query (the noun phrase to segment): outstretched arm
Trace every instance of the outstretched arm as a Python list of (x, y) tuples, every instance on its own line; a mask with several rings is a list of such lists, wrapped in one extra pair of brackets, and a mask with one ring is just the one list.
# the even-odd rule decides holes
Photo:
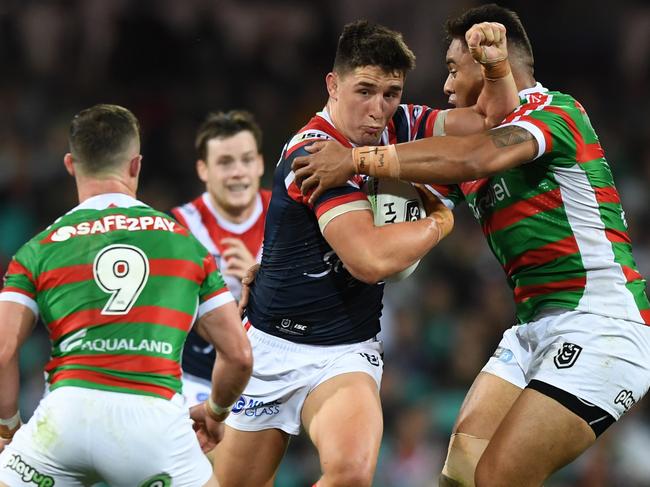
[(373, 147), (358, 147), (351, 150), (332, 142), (314, 144), (309, 150), (314, 152), (311, 156), (296, 158), (293, 164), (296, 180), (302, 180), (301, 191), (306, 194), (313, 190), (309, 201), (314, 201), (328, 188), (340, 185), (355, 174), (364, 174), (382, 178), (407, 180), (413, 182), (446, 184), (467, 181), (490, 176), (534, 159), (538, 152), (537, 141), (529, 131), (517, 126), (504, 126), (479, 134), (462, 137), (433, 137), (403, 144)]

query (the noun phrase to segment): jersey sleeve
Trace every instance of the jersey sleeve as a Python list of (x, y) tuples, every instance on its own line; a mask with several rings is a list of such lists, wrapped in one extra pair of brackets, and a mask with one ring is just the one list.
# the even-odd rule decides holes
[(408, 142), (436, 135), (444, 135), (444, 123), (447, 111), (432, 108), (425, 105), (409, 104), (401, 104), (389, 124), (389, 143), (399, 143)]
[[(316, 215), (322, 233), (329, 222), (338, 216), (351, 211), (367, 210), (372, 211), (366, 194), (362, 188), (363, 180), (362, 176), (355, 176), (347, 182), (345, 186), (328, 189), (317, 199), (313, 205), (309, 205), (308, 201), (311, 193), (303, 196), (296, 182), (294, 172), (290, 170), (284, 181), (288, 196), (295, 201), (309, 207)], [(286, 157), (285, 164), (290, 168), (292, 161), (296, 157), (310, 154), (302, 147), (293, 151)]]
[[(537, 95), (533, 98), (528, 100), (507, 117), (504, 123), (498, 127), (511, 126), (518, 126), (528, 131), (536, 139), (538, 150), (535, 159), (552, 152), (566, 155), (575, 154), (578, 159), (580, 158), (582, 138), (575, 118), (581, 114), (574, 99), (574, 106), (569, 106), (565, 104), (560, 105), (553, 103), (554, 94), (546, 93)], [(567, 162), (572, 165), (577, 161), (573, 157)]]
[(0, 293), (0, 301), (9, 301), (21, 304), (27, 307), (38, 317), (39, 312), (36, 300), (37, 284), (35, 277), (35, 262), (28, 245), (22, 247), (12, 259), (5, 274), (3, 287)]
[(234, 298), (227, 287), (214, 258), (211, 254), (206, 253), (203, 262), (203, 267), (205, 275), (200, 287), (199, 296), (199, 305), (197, 319), (202, 317), (205, 314), (229, 302), (234, 301)]

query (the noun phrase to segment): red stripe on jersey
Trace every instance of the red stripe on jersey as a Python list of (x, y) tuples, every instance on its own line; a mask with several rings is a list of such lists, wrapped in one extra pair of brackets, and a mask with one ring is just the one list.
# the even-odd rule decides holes
[(640, 313), (643, 320), (645, 324), (650, 325), (650, 309), (646, 309), (644, 310), (640, 310)]
[(620, 204), (620, 198), (616, 188), (612, 186), (613, 187), (594, 188), (596, 194), (596, 198), (599, 203), (615, 203)]
[(79, 265), (68, 266), (42, 272), (37, 279), (37, 292), (41, 292), (48, 289), (67, 284), (85, 281), (93, 279), (93, 268), (92, 264), (83, 264)]
[[(93, 278), (93, 264), (83, 264), (81, 265), (68, 266), (43, 272), (39, 276), (37, 282), (37, 291), (41, 292), (58, 286), (95, 279)], [(179, 259), (150, 259), (149, 262), (151, 275), (183, 278), (200, 284), (203, 280), (205, 274), (202, 268), (193, 262)]]
[(113, 324), (146, 323), (150, 323), (178, 329), (189, 332), (193, 321), (193, 315), (179, 311), (157, 306), (140, 306), (132, 308), (126, 315), (102, 315), (100, 309), (94, 309), (78, 311), (53, 321), (48, 324), (51, 340), (56, 340), (62, 336), (82, 328)]
[(440, 111), (441, 110), (431, 110), (430, 114), (427, 118), (425, 125), (425, 131), (424, 135), (425, 137), (429, 137), (433, 136), (434, 125)]
[(2, 292), (13, 292), (21, 294), (27, 296), (32, 299), (35, 299), (35, 294), (29, 292), (21, 288), (8, 286), (4, 288), (3, 287)]
[(308, 202), (308, 197), (304, 197), (301, 192), (294, 179), (287, 188), (287, 192), (289, 197), (293, 200), (299, 203), (304, 204)]
[(203, 270), (205, 275), (209, 275), (209, 274), (218, 270), (218, 266), (215, 259), (213, 255), (209, 254), (208, 254), (204, 257), (203, 262)]
[(138, 373), (148, 373), (166, 375), (180, 378), (181, 374), (180, 364), (176, 361), (165, 358), (144, 355), (122, 354), (85, 354), (81, 355), (72, 355), (51, 359), (45, 367), (45, 371), (48, 372), (61, 366), (70, 365), (75, 365), (92, 367), (105, 368), (114, 370)]
[(546, 123), (540, 120), (533, 118), (529, 116), (522, 116), (521, 121), (525, 121), (535, 126), (540, 129), (544, 138), (545, 142), (545, 154), (551, 151), (553, 147), (553, 140), (550, 129)]
[(564, 120), (573, 136), (576, 147), (576, 161), (579, 163), (583, 163), (604, 157), (604, 153), (599, 143), (586, 144), (582, 135), (578, 129), (575, 122), (566, 111), (558, 107), (546, 107), (544, 110), (560, 116)]
[(54, 385), (58, 382), (64, 380), (80, 380), (112, 387), (119, 387), (129, 389), (136, 391), (145, 391), (167, 399), (171, 399), (175, 395), (175, 391), (166, 387), (156, 385), (146, 382), (131, 380), (113, 376), (106, 374), (100, 372), (82, 369), (66, 369), (55, 372), (50, 378), (50, 384)]
[(518, 303), (524, 302), (534, 297), (555, 292), (564, 291), (579, 290), (584, 288), (586, 284), (586, 277), (580, 277), (537, 285), (519, 286), (515, 288), (514, 293), (515, 301)]
[(264, 203), (266, 199), (262, 195), (263, 210), (259, 217), (251, 227), (243, 233), (234, 233), (220, 226), (215, 216), (205, 203), (202, 195), (191, 202), (199, 212), (202, 224), (206, 229), (210, 238), (217, 249), (220, 255), (223, 255), (225, 248), (221, 245), (221, 241), (225, 238), (236, 238), (241, 240), (253, 257), (257, 256), (261, 247), (264, 235), (264, 228), (266, 213), (268, 209), (268, 205)]
[(577, 253), (579, 250), (575, 237), (573, 235), (564, 239), (544, 245), (535, 249), (529, 250), (514, 258), (504, 265), (504, 270), (509, 277), (515, 272), (525, 266), (540, 265), (548, 263), (558, 258)]
[(560, 189), (556, 189), (534, 196), (526, 200), (518, 201), (507, 207), (497, 210), (487, 217), (483, 225), (483, 230), (486, 235), (495, 232), (512, 225), (528, 217), (560, 207), (562, 204)]
[(201, 302), (204, 302), (214, 297), (229, 291), (230, 290), (226, 287), (223, 288), (208, 295), (207, 295), (201, 299)]
[(599, 143), (592, 143), (581, 146), (579, 151), (577, 151), (576, 158), (578, 163), (583, 163), (591, 161), (598, 159), (604, 158), (604, 151)]
[(185, 227), (189, 227), (188, 226), (187, 222), (181, 212), (179, 207), (175, 207), (171, 211), (176, 220)]
[(472, 181), (460, 183), (459, 185), (465, 195), (476, 193), (484, 186), (488, 183), (488, 178), (484, 178)]
[(35, 281), (33, 276), (31, 272), (25, 267), (13, 258), (9, 264), (5, 275), (12, 275), (16, 274), (25, 275), (35, 286)]
[(605, 231), (607, 239), (611, 242), (616, 243), (624, 243), (631, 244), (631, 240), (627, 232), (608, 228)]
[(388, 137), (388, 143), (390, 144), (394, 144), (398, 143), (397, 138), (395, 124), (394, 120), (391, 117), (391, 119), (387, 125)]
[(367, 201), (367, 198), (365, 194), (361, 192), (355, 192), (340, 196), (329, 199), (321, 204), (316, 208), (316, 215), (318, 219), (326, 212), (333, 208), (355, 201)]
[[(303, 127), (298, 131), (296, 135), (311, 130), (317, 130), (327, 134), (346, 147), (351, 148), (352, 146), (346, 137), (345, 137), (332, 125), (328, 121), (317, 115), (316, 115)], [(305, 142), (301, 142), (292, 148), (288, 149), (284, 157), (286, 159), (297, 150), (305, 145), (315, 143), (313, 142), (325, 141), (321, 138), (315, 138), (309, 139)]]
[(631, 267), (622, 265), (622, 269), (628, 283), (634, 281), (643, 279), (643, 277), (639, 272), (632, 268)]

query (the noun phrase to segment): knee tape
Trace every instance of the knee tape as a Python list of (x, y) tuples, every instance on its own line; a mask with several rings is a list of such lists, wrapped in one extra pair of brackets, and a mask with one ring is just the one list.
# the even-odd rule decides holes
[(442, 472), (440, 480), (440, 487), (475, 487), (474, 478), (474, 473), (479, 460), (490, 441), (461, 433), (455, 433), (451, 437), (446, 460)]

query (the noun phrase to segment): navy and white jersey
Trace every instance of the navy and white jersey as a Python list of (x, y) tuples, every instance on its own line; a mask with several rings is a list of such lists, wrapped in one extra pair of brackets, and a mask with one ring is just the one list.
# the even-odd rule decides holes
[[(328, 190), (312, 205), (308, 205), (308, 197), (303, 197), (295, 181), (291, 165), (295, 157), (307, 154), (305, 146), (319, 140), (335, 140), (348, 147), (353, 146), (333, 125), (327, 111), (317, 113), (285, 146), (274, 175), (272, 195), (267, 217), (261, 266), (252, 288), (247, 311), (247, 317), (251, 325), (265, 332), (294, 342), (324, 345), (355, 343), (374, 337), (380, 330), (379, 322), (382, 306), (383, 284), (366, 284), (352, 277), (321, 233), (333, 218), (350, 211), (372, 211), (362, 186), (362, 176), (355, 176), (344, 186)], [(381, 144), (403, 142), (432, 135), (438, 111), (423, 106), (401, 105), (382, 135)]]
[[(207, 192), (202, 194), (190, 202), (171, 210), (172, 215), (193, 234), (214, 257), (219, 269), (227, 269), (227, 264), (222, 256), (224, 250), (221, 244), (222, 239), (230, 237), (237, 238), (243, 241), (250, 253), (260, 262), (262, 252), (265, 220), (271, 196), (271, 191), (260, 189), (255, 201), (255, 207), (250, 217), (243, 222), (236, 224), (224, 219), (216, 210)], [(193, 328), (188, 335), (184, 347), (182, 365), (184, 372), (211, 381), (212, 369), (216, 356), (213, 346), (200, 337)], [(224, 281), (235, 298), (239, 300), (241, 293), (241, 283), (237, 277), (231, 275), (223, 274)]]

